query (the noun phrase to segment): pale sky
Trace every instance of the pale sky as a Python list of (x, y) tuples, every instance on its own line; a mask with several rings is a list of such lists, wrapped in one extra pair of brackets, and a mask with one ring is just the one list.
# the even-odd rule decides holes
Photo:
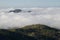
[(36, 7), (60, 7), (60, 0), (0, 0), (0, 8), (4, 8), (15, 7), (20, 7), (24, 8), (27, 7), (25, 8)]

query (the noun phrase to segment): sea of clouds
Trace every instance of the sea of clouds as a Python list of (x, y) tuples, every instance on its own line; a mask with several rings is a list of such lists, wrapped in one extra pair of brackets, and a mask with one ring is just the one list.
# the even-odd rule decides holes
[[(42, 24), (47, 25), (54, 28), (60, 29), (60, 8), (19, 8), (22, 9), (22, 12), (18, 13), (12, 13), (14, 12), (9, 13), (10, 10), (13, 10), (13, 8), (9, 8), (7, 9), (0, 9), (0, 29), (4, 29), (15, 28), (20, 28), (27, 25), (36, 24)], [(32, 12), (27, 12), (29, 10)]]

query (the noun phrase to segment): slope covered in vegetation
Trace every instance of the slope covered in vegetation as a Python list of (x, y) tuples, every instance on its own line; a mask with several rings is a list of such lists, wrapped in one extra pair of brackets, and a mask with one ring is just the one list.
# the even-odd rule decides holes
[[(60, 30), (57, 29), (51, 28), (49, 26), (46, 26), (46, 25), (41, 25), (41, 24), (28, 25), (23, 27), (23, 28), (17, 28), (17, 29), (8, 29), (8, 30), (5, 29), (5, 30), (4, 29), (0, 29), (0, 39), (2, 39), (5, 38), (6, 40), (9, 39), (9, 40), (60, 40)], [(6, 38), (8, 38), (6, 39)], [(5, 37), (6, 37), (6, 38)]]

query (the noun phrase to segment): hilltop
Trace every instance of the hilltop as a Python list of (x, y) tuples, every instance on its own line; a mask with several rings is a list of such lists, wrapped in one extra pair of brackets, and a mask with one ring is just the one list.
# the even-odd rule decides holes
[[(11, 29), (0, 29), (0, 39), (5, 38), (8, 38), (10, 40), (14, 40), (12, 39), (17, 40), (60, 40), (60, 30), (54, 28), (50, 28), (49, 26), (38, 24), (32, 24), (34, 25), (29, 25), (22, 27), (24, 28)], [(1, 37), (2, 37), (3, 38), (1, 38)]]

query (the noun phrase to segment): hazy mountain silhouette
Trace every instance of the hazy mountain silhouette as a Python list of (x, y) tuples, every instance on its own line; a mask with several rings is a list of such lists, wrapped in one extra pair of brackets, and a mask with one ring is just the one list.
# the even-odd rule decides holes
[(18, 13), (22, 11), (21, 9), (17, 9), (13, 10), (11, 10), (8, 12)]

